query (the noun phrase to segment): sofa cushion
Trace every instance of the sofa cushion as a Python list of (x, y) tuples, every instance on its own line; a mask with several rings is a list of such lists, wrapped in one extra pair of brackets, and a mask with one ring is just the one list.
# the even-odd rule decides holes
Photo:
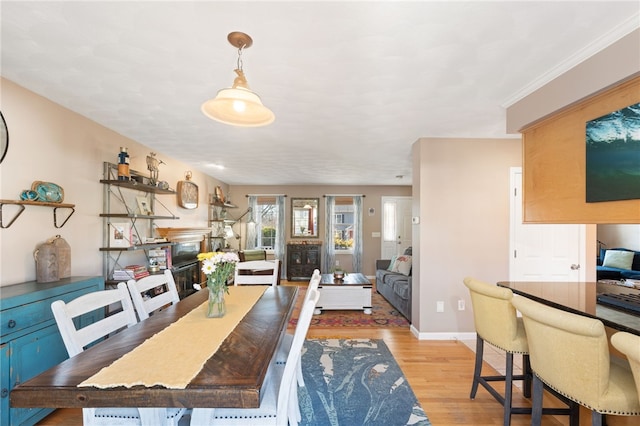
[(391, 259), (389, 264), (387, 268), (387, 270), (394, 272), (397, 272), (397, 270), (395, 270), (395, 265), (398, 257), (397, 255), (393, 255)]
[(402, 275), (397, 275), (389, 275), (385, 277), (385, 281), (392, 289), (395, 294), (402, 299), (406, 300), (409, 299), (410, 292), (410, 288), (408, 278)]
[(614, 250), (606, 250), (603, 262), (603, 266), (606, 267), (624, 269), (628, 270), (632, 269), (633, 260), (634, 256), (634, 252), (630, 251)]
[(412, 263), (412, 257), (408, 255), (403, 255), (401, 256), (397, 256), (394, 263), (392, 271), (397, 272), (406, 276), (410, 275)]

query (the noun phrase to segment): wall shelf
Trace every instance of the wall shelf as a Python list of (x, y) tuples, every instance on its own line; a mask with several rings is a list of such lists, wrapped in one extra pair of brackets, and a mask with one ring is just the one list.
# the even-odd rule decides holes
[[(100, 183), (126, 188), (134, 190), (143, 191), (148, 193), (161, 194), (176, 194), (176, 191), (169, 189), (165, 189), (145, 184), (139, 183), (135, 181), (125, 181), (110, 179), (101, 179)], [(135, 173), (133, 170), (131, 174)]]
[[(157, 195), (175, 195), (176, 191), (147, 184), (148, 178), (134, 170), (130, 170), (132, 180), (117, 180), (117, 164), (106, 162), (103, 165), (103, 177), (100, 181), (103, 185), (103, 212), (98, 215), (103, 218), (103, 247), (99, 248), (103, 255), (103, 273), (106, 281), (111, 283), (114, 270), (118, 267), (122, 268), (131, 261), (131, 257), (125, 253), (139, 251), (143, 252), (147, 262), (149, 262), (148, 250), (158, 249), (172, 246), (176, 244), (168, 241), (147, 243), (143, 241), (152, 241), (155, 225), (154, 221), (168, 219), (175, 220), (179, 218), (157, 199)], [(113, 224), (112, 219), (123, 219), (120, 221), (129, 224), (131, 231), (130, 245), (116, 246), (111, 245), (111, 236)], [(149, 210), (155, 214), (142, 214), (138, 199), (143, 197), (148, 206)], [(137, 224), (138, 220), (142, 221)]]
[(121, 218), (138, 219), (146, 219), (150, 220), (163, 219), (180, 219), (176, 216), (146, 215), (130, 213), (129, 214), (125, 213), (102, 213), (98, 216), (103, 217)]
[(208, 224), (211, 230), (211, 250), (220, 250), (225, 248), (225, 226), (231, 226), (237, 222), (237, 220), (231, 217), (227, 217), (227, 209), (234, 209), (238, 207), (232, 203), (223, 202), (212, 196), (208, 206)]
[[(33, 201), (11, 200), (0, 200), (0, 228), (4, 229), (9, 228), (24, 211), (27, 208), (24, 206), (36, 206), (53, 208), (53, 220), (55, 228), (62, 228), (73, 214), (75, 211), (75, 205), (73, 204), (58, 203)], [(19, 206), (19, 209), (13, 217), (12, 217), (6, 225), (3, 220), (3, 205), (15, 205)], [(71, 210), (62, 223), (58, 225), (57, 210), (59, 209), (67, 209)]]
[(172, 246), (176, 243), (168, 242), (157, 242), (159, 243), (154, 243), (140, 244), (134, 245), (127, 247), (102, 247), (98, 249), (101, 251), (127, 251), (146, 250), (158, 248)]

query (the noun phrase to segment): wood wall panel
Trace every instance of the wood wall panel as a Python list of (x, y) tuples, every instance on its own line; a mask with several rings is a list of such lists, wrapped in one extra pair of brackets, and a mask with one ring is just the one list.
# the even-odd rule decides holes
[(586, 143), (585, 126), (588, 121), (633, 104), (640, 102), (640, 76), (581, 102), (529, 128), (523, 130), (523, 201), (524, 223), (574, 223), (587, 224), (610, 223), (640, 223), (640, 200), (631, 200), (591, 203), (586, 203), (585, 174)]

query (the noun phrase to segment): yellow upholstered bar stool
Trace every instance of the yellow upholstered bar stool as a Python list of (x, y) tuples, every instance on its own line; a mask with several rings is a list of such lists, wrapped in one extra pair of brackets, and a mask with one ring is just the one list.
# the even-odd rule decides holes
[(626, 356), (630, 366), (635, 382), (637, 391), (640, 397), (640, 336), (624, 332), (616, 332), (611, 338), (611, 344), (618, 350)]
[(640, 416), (640, 402), (632, 374), (628, 365), (611, 362), (607, 337), (603, 323), (599, 320), (581, 315), (571, 313), (539, 303), (524, 297), (514, 297), (512, 303), (522, 314), (529, 344), (530, 361), (533, 372), (533, 400), (532, 425), (536, 426), (541, 424), (542, 414), (543, 384), (571, 401), (586, 407), (592, 411), (592, 426), (602, 425), (603, 414), (631, 416)]
[[(514, 294), (510, 289), (499, 287), (468, 277), (464, 281), (465, 286), (469, 289), (472, 303), (476, 333), (476, 354), (474, 374), (470, 398), (474, 399), (479, 385), (483, 386), (504, 408), (504, 426), (510, 424), (512, 414), (531, 414), (531, 407), (512, 407), (512, 380), (524, 380), (524, 396), (530, 396), (530, 378), (527, 374), (513, 375), (513, 354), (521, 354), (523, 359), (523, 373), (529, 371), (528, 345), (524, 327), (521, 320), (517, 317), (515, 308), (510, 304)], [(483, 352), (485, 342), (505, 351), (506, 355), (506, 371), (504, 376), (482, 376)], [(500, 394), (490, 383), (496, 381), (505, 381), (505, 395)]]

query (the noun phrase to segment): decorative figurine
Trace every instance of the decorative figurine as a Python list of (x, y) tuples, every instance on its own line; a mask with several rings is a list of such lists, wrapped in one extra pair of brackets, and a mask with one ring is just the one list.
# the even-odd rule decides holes
[(159, 164), (167, 164), (162, 161), (156, 158), (156, 153), (152, 152), (146, 157), (147, 167), (150, 172), (150, 185), (156, 186), (158, 182), (159, 170)]

